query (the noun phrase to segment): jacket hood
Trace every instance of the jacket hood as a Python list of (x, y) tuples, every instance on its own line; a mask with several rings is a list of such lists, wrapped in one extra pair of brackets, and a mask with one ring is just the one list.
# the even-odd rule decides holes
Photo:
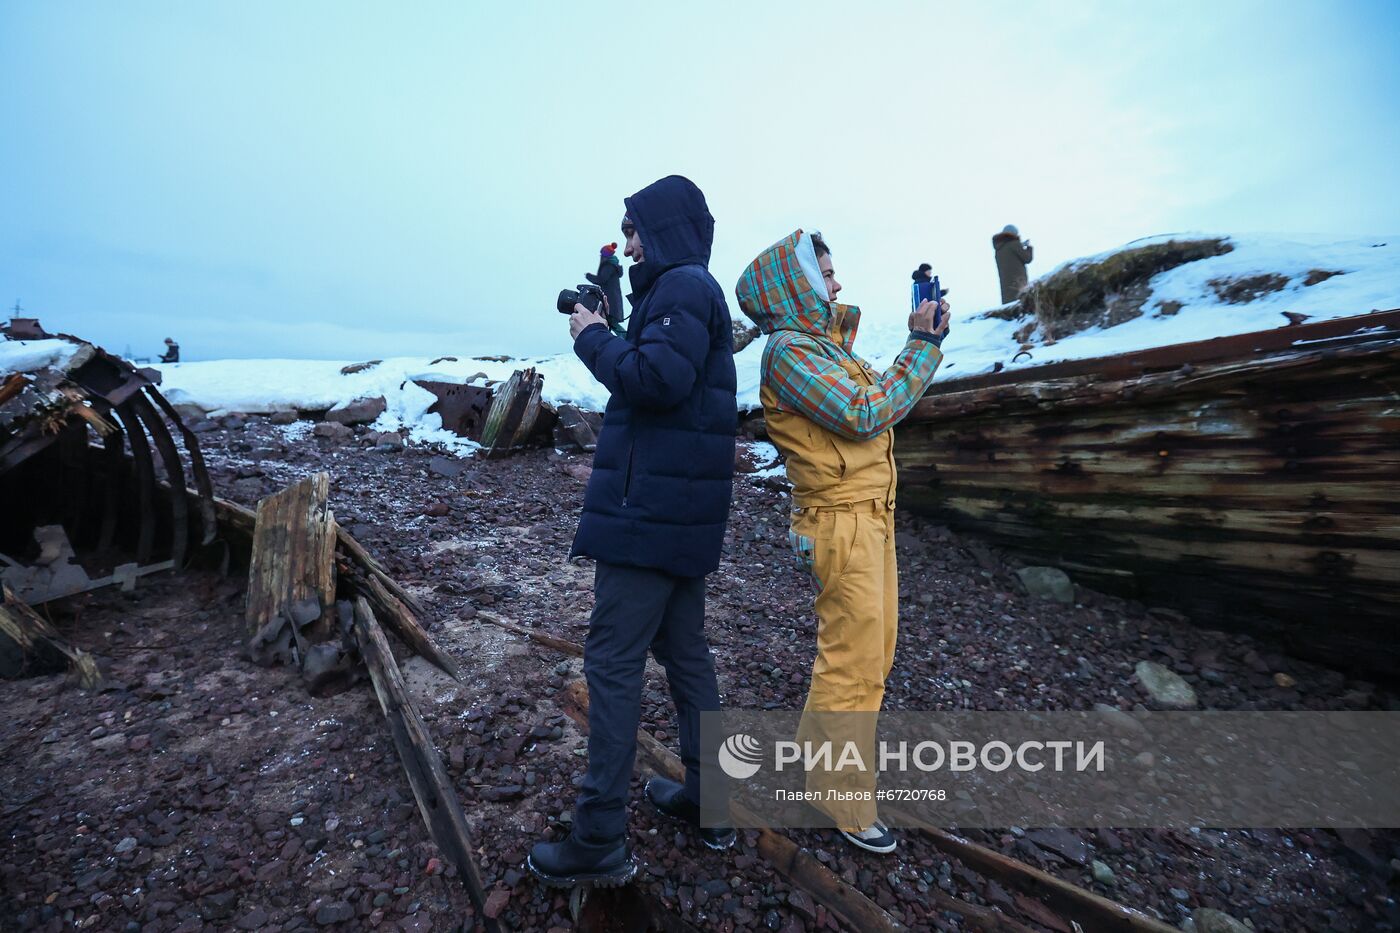
[(992, 242), (995, 247), (1007, 242), (1020, 242), (1021, 239), (1019, 234), (1008, 233), (1003, 231), (996, 234), (992, 237)]
[(708, 210), (704, 195), (694, 183), (680, 175), (671, 175), (654, 182), (624, 200), (628, 216), (636, 227), (643, 247), (645, 260), (642, 264), (658, 271), (664, 268), (686, 263), (708, 265), (713, 239), (714, 219)]
[(750, 263), (736, 285), (736, 296), (741, 309), (764, 334), (788, 330), (820, 336), (841, 343), (848, 351), (855, 338), (860, 313), (857, 307), (830, 301), (826, 296), (810, 235), (799, 229), (768, 248)]

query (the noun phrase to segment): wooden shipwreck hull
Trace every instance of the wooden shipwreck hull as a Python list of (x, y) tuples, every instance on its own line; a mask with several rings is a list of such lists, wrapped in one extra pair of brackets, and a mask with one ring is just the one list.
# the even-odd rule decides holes
[(1207, 625), (1269, 631), (1297, 653), (1348, 666), (1400, 674), (1400, 309), (1095, 359), (1074, 361), (937, 383), (896, 431), (901, 505), (993, 539), (1029, 559), (1060, 567), (1091, 586), (1186, 609)]

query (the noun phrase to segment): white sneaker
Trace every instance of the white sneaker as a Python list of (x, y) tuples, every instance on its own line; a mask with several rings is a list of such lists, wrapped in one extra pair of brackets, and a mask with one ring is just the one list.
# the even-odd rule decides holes
[(870, 827), (858, 832), (840, 830), (841, 835), (854, 845), (871, 852), (882, 854), (886, 854), (894, 851), (897, 844), (895, 838), (889, 829), (877, 819)]

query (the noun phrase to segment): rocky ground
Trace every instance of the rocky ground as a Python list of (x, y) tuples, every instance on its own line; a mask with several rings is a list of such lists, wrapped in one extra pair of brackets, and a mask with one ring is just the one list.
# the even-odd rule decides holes
[[(426, 836), (373, 694), (365, 683), (333, 698), (312, 699), (288, 671), (254, 667), (240, 656), (242, 595), (238, 581), (195, 572), (145, 583), (133, 594), (104, 591), (49, 607), (58, 628), (101, 659), (110, 676), (106, 690), (86, 695), (55, 676), (1, 684), (0, 830), (3, 834), (2, 928), (122, 930), (471, 929), (476, 921), (461, 885)], [(591, 568), (565, 559), (590, 464), (586, 455), (536, 451), (497, 461), (458, 461), (386, 438), (236, 417), (200, 425), (201, 440), (220, 494), (248, 504), (311, 471), (329, 471), (335, 516), (427, 606), (435, 636), (470, 674), (460, 686), (413, 658), (405, 672), (469, 814), (494, 913), (517, 930), (570, 929), (569, 898), (534, 884), (521, 867), (532, 841), (565, 834), (585, 741), (556, 700), (580, 664), (472, 618), (483, 607), (558, 637), (582, 641), (591, 605)], [(902, 574), (901, 638), (885, 706), (913, 710), (1159, 708), (1142, 681), (1193, 691), (1204, 708), (1238, 710), (1397, 709), (1394, 692), (1283, 654), (1257, 639), (1195, 627), (1178, 615), (1075, 588), (1071, 605), (1027, 592), (1012, 563), (981, 543), (902, 514), (898, 542)], [(1241, 831), (1045, 831), (966, 832), (979, 842), (1189, 930), (1193, 912), (1215, 908), (1259, 931), (1399, 930), (1392, 888), (1400, 845), (1395, 835), (1272, 829)], [(726, 703), (747, 708), (800, 708), (815, 647), (809, 588), (787, 555), (785, 496), (777, 485), (740, 477), (723, 567), (709, 582), (709, 627)], [(750, 832), (728, 853), (712, 853), (640, 805), (637, 785), (631, 826), (643, 893), (702, 930), (814, 930), (841, 926), (765, 864)], [(1070, 930), (908, 832), (893, 857), (860, 854), (823, 831), (792, 831), (792, 838), (914, 930), (965, 930), (958, 916), (935, 911), (926, 895), (932, 887), (1005, 910), (1033, 928)], [(669, 745), (675, 736), (664, 678), (653, 669), (644, 695), (644, 725)]]

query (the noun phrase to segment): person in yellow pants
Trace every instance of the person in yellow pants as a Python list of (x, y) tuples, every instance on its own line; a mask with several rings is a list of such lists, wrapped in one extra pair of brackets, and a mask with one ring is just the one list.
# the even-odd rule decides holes
[(813, 771), (807, 789), (850, 791), (820, 805), (847, 840), (869, 851), (893, 852), (895, 838), (879, 820), (875, 803), (875, 724), (894, 657), (898, 615), (898, 584), (894, 537), (896, 475), (891, 428), (908, 413), (922, 395), (942, 359), (941, 343), (949, 328), (949, 305), (925, 301), (910, 315), (908, 343), (887, 370), (879, 373), (852, 351), (861, 311), (835, 300), (842, 287), (835, 279), (830, 250), (819, 233), (797, 231), (765, 250), (748, 267), (735, 288), (740, 308), (768, 337), (763, 353), (760, 392), (769, 436), (784, 455), (794, 493), (789, 538), (799, 565), (811, 574), (817, 589), (817, 654), (798, 742), (832, 741), (837, 751), (854, 740), (867, 767)]

